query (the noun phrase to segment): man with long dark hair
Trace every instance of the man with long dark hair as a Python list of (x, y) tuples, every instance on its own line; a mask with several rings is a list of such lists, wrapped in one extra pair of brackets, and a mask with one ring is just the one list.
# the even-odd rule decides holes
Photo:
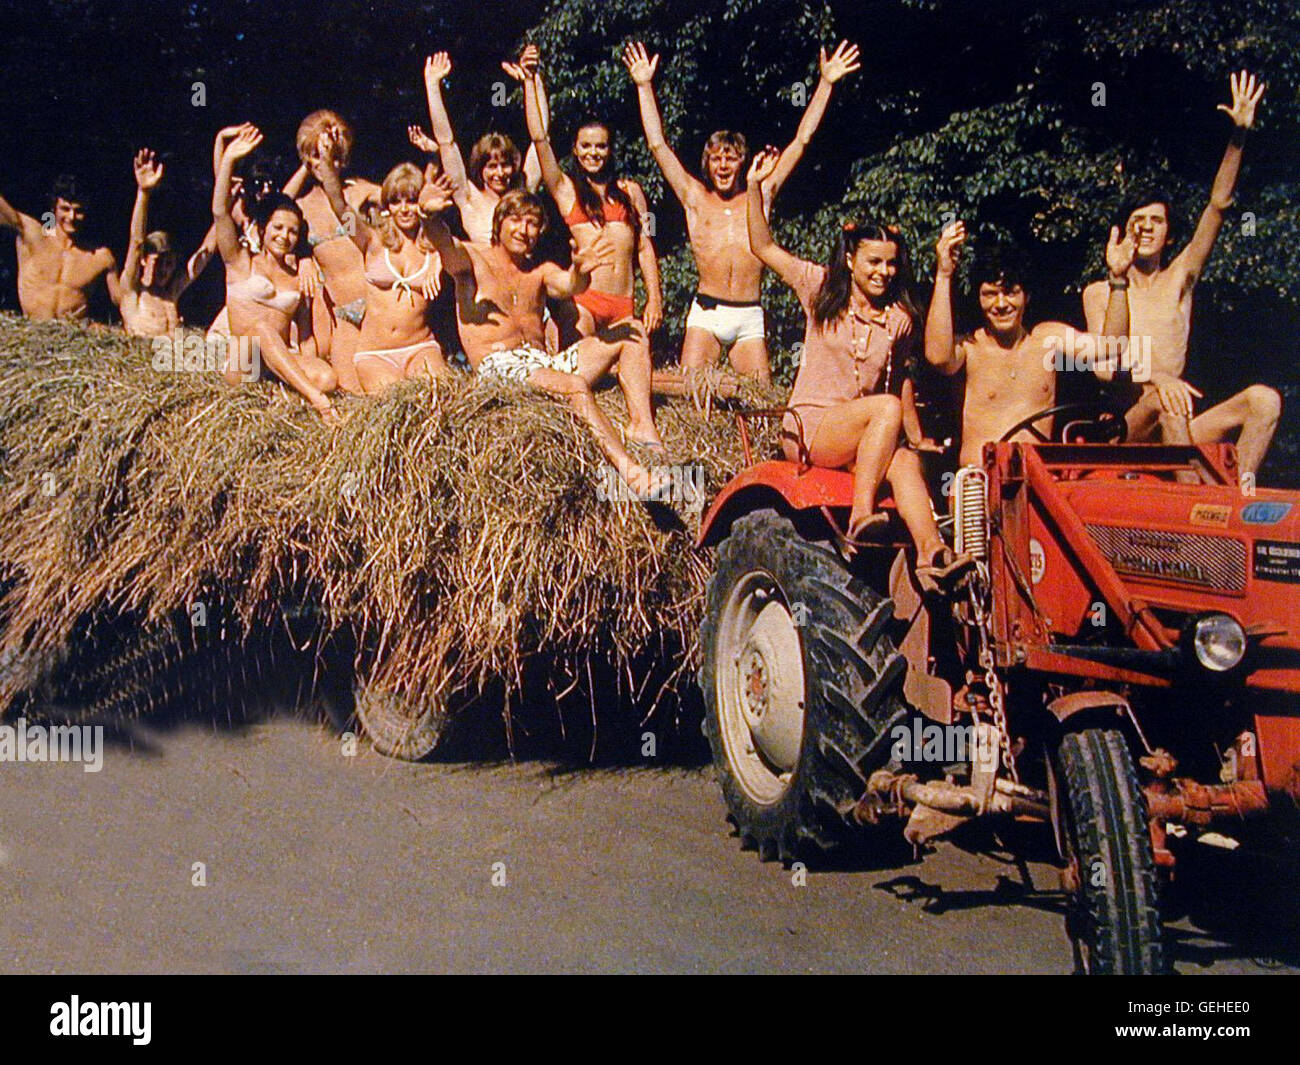
[[(698, 272), (698, 290), (687, 318), (682, 357), (683, 368), (700, 369), (716, 364), (728, 347), (733, 368), (768, 383), (771, 375), (766, 342), (763, 311), (759, 300), (762, 265), (749, 249), (746, 225), (744, 166), (748, 151), (743, 135), (728, 130), (712, 133), (704, 148), (700, 179), (690, 175), (666, 141), (652, 84), (660, 56), (649, 56), (643, 44), (634, 41), (625, 48), (624, 63), (637, 89), (639, 107), (648, 145), (672, 190), (685, 208), (687, 229)], [(779, 162), (762, 185), (765, 212), (796, 166), (825, 113), (834, 83), (859, 68), (857, 47), (842, 41), (831, 56), (822, 48), (819, 55), (821, 77), (802, 118), (794, 140), (780, 154)]]
[[(1150, 345), (1150, 381), (1143, 384), (1127, 416), (1130, 439), (1143, 440), (1159, 435), (1167, 444), (1221, 441), (1239, 430), (1238, 459), (1243, 473), (1254, 473), (1263, 461), (1281, 413), (1281, 398), (1275, 389), (1255, 384), (1199, 415), (1194, 414), (1195, 401), (1203, 394), (1184, 380), (1194, 287), (1204, 269), (1233, 200), (1246, 132), (1252, 127), (1265, 86), (1245, 71), (1230, 77), (1232, 104), (1217, 106), (1233, 120), (1233, 131), (1213, 183), (1210, 198), (1186, 247), (1166, 265), (1164, 261), (1173, 227), (1169, 195), (1154, 190), (1136, 194), (1122, 209), (1111, 235), (1114, 242), (1122, 232), (1133, 244), (1129, 265), (1084, 289), (1083, 302), (1089, 330), (1116, 336), (1133, 336)], [(1098, 374), (1108, 379), (1113, 375), (1106, 369)]]
[[(971, 333), (958, 338), (953, 324), (952, 281), (966, 233), (965, 224), (957, 220), (944, 228), (936, 247), (936, 279), (925, 327), (924, 355), (928, 363), (947, 376), (966, 370), (962, 403), (960, 464), (980, 465), (983, 444), (999, 440), (1005, 431), (1028, 416), (1053, 405), (1056, 388), (1054, 356), (1068, 347), (1073, 330), (1065, 323), (1047, 320), (1030, 327), (1025, 323), (1029, 300), (1027, 259), (1016, 248), (995, 246), (977, 257), (972, 279), (984, 322)], [(1041, 431), (1050, 432), (1050, 418), (1037, 423)], [(1015, 439), (1031, 439), (1026, 429)]]

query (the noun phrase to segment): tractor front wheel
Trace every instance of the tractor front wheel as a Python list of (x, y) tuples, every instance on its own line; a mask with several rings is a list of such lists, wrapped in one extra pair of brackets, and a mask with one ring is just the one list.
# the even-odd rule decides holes
[(705, 729), (730, 816), (744, 844), (757, 849), (763, 859), (815, 857), (838, 848), (851, 838), (851, 811), (865, 790), (868, 773), (888, 761), (890, 727), (905, 718), (899, 694), (906, 664), (882, 630), (892, 616), (892, 604), (852, 575), (827, 543), (804, 540), (788, 518), (766, 508), (739, 518), (719, 546), (701, 635), (703, 659), (700, 678), (706, 705)]
[(1067, 864), (1067, 881), (1073, 890), (1067, 924), (1084, 970), (1092, 974), (1157, 974), (1165, 969), (1158, 902), (1158, 878), (1147, 818), (1146, 805), (1127, 742), (1120, 730), (1092, 728), (1064, 735), (1057, 749), (1054, 771), (1062, 824), (1063, 857)]

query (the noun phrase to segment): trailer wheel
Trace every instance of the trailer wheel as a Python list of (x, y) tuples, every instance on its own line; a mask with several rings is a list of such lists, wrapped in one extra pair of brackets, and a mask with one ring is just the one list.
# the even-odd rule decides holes
[(1165, 968), (1158, 900), (1158, 878), (1148, 824), (1146, 805), (1127, 743), (1119, 730), (1092, 728), (1064, 735), (1057, 749), (1055, 770), (1061, 800), (1063, 857), (1069, 865), (1075, 887), (1066, 923), (1085, 970), (1092, 974), (1158, 974)]
[(705, 729), (730, 816), (744, 845), (757, 849), (764, 860), (815, 857), (838, 849), (852, 838), (850, 811), (865, 791), (867, 775), (888, 760), (890, 728), (905, 717), (899, 694), (906, 664), (882, 630), (892, 616), (892, 604), (854, 577), (828, 545), (803, 539), (788, 518), (766, 508), (738, 519), (718, 549), (701, 636), (703, 661), (700, 678), (706, 705)]
[(363, 732), (374, 749), (382, 755), (408, 761), (419, 761), (431, 755), (438, 747), (445, 734), (446, 716), (439, 706), (420, 706), (408, 697), (359, 680), (354, 689), (354, 704), (356, 716)]

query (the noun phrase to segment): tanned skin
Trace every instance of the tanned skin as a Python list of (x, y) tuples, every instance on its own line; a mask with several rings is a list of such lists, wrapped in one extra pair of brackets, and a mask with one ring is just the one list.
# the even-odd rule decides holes
[[(690, 174), (666, 141), (653, 84), (660, 56), (650, 56), (641, 42), (632, 42), (625, 49), (623, 60), (637, 91), (639, 107), (647, 143), (666, 180), (685, 210), (687, 229), (698, 272), (698, 292), (725, 301), (751, 303), (759, 300), (762, 264), (749, 247), (742, 176), (745, 159), (727, 147), (711, 153), (706, 163), (710, 185)], [(842, 41), (831, 56), (823, 49), (819, 52), (820, 79), (803, 115), (794, 140), (781, 152), (779, 161), (761, 187), (765, 214), (803, 155), (825, 113), (835, 82), (859, 68), (857, 47)], [(762, 337), (737, 341), (728, 355), (735, 370), (770, 384), (771, 374), (766, 341)], [(691, 327), (686, 330), (682, 354), (682, 367), (695, 370), (716, 364), (723, 354), (718, 339), (705, 329)]]
[[(1023, 322), (1029, 298), (1020, 284), (981, 283), (978, 296), (985, 324), (968, 336), (955, 337), (952, 304), (952, 280), (966, 235), (965, 224), (959, 220), (945, 227), (936, 246), (937, 268), (934, 291), (926, 321), (924, 351), (927, 362), (948, 376), (966, 370), (960, 454), (961, 465), (981, 465), (983, 444), (998, 441), (1006, 430), (1023, 419), (1054, 404), (1055, 372), (1049, 356), (1054, 349), (1063, 350), (1070, 327), (1063, 322), (1042, 322), (1028, 330)], [(1050, 433), (1050, 418), (1037, 423), (1041, 431)], [(1033, 439), (1026, 429), (1012, 439)]]
[(211, 227), (203, 242), (189, 259), (184, 270), (179, 270), (175, 252), (158, 252), (145, 249), (145, 238), (148, 232), (148, 210), (151, 197), (163, 178), (164, 167), (147, 147), (136, 154), (133, 167), (137, 186), (137, 194), (131, 221), (127, 254), (120, 277), (121, 302), (120, 307), (124, 328), (128, 334), (151, 337), (168, 335), (181, 324), (177, 302), (190, 284), (201, 274), (216, 252), (215, 225)]
[(53, 204), (51, 224), (46, 228), (34, 218), (14, 208), (0, 196), (0, 226), (14, 230), (16, 235), (19, 303), (24, 314), (35, 319), (65, 318), (79, 320), (87, 318), (90, 300), (99, 284), (104, 285), (112, 302), (117, 305), (121, 299), (115, 258), (107, 247), (91, 248), (85, 244), (82, 231), (85, 219), (84, 205), (58, 197)]
[(1107, 282), (1095, 282), (1084, 290), (1083, 303), (1089, 329), (1117, 336), (1135, 335), (1151, 342), (1151, 381), (1143, 383), (1140, 396), (1127, 415), (1130, 440), (1148, 440), (1158, 437), (1169, 443), (1203, 443), (1225, 440), (1238, 431), (1238, 464), (1243, 473), (1254, 473), (1265, 457), (1281, 413), (1281, 398), (1274, 389), (1258, 384), (1197, 415), (1194, 404), (1203, 394), (1184, 379), (1194, 286), (1204, 270), (1233, 199), (1247, 132), (1252, 128), (1265, 85), (1244, 70), (1230, 77), (1231, 105), (1217, 105), (1233, 121), (1233, 131), (1212, 185), (1210, 197), (1189, 243), (1166, 267), (1161, 263), (1171, 232), (1167, 205), (1158, 202), (1139, 206), (1126, 221), (1127, 236), (1136, 244), (1131, 264), (1118, 274), (1113, 269)]
[[(586, 290), (593, 270), (608, 265), (613, 252), (606, 237), (580, 248), (573, 244), (572, 265), (567, 270), (551, 262), (534, 263), (533, 255), (541, 230), (541, 218), (530, 214), (505, 215), (494, 244), (477, 244), (456, 239), (438, 215), (453, 203), (455, 184), (446, 174), (422, 189), (419, 206), (428, 218), (427, 232), (441, 257), (444, 270), (454, 279), (458, 330), (467, 358), (476, 369), (491, 352), (529, 346), (545, 352), (543, 313), (546, 298), (567, 299)], [(591, 388), (618, 362), (619, 382), (629, 406), (629, 438), (657, 440), (650, 408), (650, 364), (637, 362), (641, 347), (630, 339), (611, 341), (593, 335), (578, 342), (578, 373), (570, 374), (547, 368), (533, 371), (527, 383), (567, 401), (576, 415), (588, 424), (599, 447), (634, 492), (643, 496), (662, 488), (665, 479), (633, 460), (613, 425), (595, 401)]]

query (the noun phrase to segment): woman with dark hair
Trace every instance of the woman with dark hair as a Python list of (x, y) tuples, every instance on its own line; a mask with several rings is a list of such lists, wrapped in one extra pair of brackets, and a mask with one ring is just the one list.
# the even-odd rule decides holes
[[(236, 161), (250, 154), (261, 143), (262, 133), (248, 124), (234, 136), (224, 150), (214, 190), (212, 209), (217, 245), (227, 272), (227, 304), (232, 335), (249, 338), (256, 344), (260, 362), (278, 378), (301, 394), (328, 422), (338, 420), (328, 393), (338, 385), (334, 370), (317, 356), (311, 329), (310, 301), (300, 293), (296, 256), (306, 227), (301, 210), (293, 200), (281, 193), (271, 193), (259, 201), (255, 223), (259, 251), (254, 252), (242, 242), (232, 215), (231, 179)], [(228, 361), (225, 374), (232, 383), (240, 378), (235, 368)], [(298, 350), (290, 349), (291, 327), (297, 324)]]
[(780, 151), (770, 146), (754, 158), (748, 175), (747, 214), (752, 253), (794, 290), (807, 315), (803, 353), (789, 405), (794, 414), (785, 417), (783, 445), (788, 458), (798, 462), (805, 455), (815, 465), (852, 471), (856, 488), (846, 533), (835, 532), (842, 548), (849, 555), (886, 524), (887, 516), (876, 508), (876, 497), (883, 480), (890, 483), (898, 511), (917, 547), (917, 580), (926, 591), (939, 591), (971, 564), (970, 558), (954, 556), (940, 537), (917, 453), (899, 445), (904, 422), (903, 385), (908, 376), (918, 312), (909, 293), (912, 278), (905, 241), (896, 229), (869, 222), (844, 224), (827, 266), (802, 260), (774, 243), (764, 212), (761, 185), (778, 163)]
[(637, 183), (619, 174), (614, 157), (612, 132), (606, 124), (594, 118), (583, 121), (576, 132), (571, 156), (562, 168), (550, 143), (540, 107), (544, 92), (537, 47), (529, 44), (518, 63), (525, 76), (524, 93), (526, 120), (543, 178), (579, 247), (587, 246), (603, 232), (609, 234), (616, 251), (612, 262), (593, 273), (591, 286), (576, 298), (579, 334), (586, 337), (617, 322), (635, 319), (634, 290), (636, 266), (639, 262), (647, 295), (643, 319), (645, 331), (655, 331), (662, 322), (662, 298), (655, 250), (641, 219), (648, 213), (644, 192)]
[[(519, 150), (508, 136), (494, 131), (485, 135), (472, 146), (468, 168), (457, 144), (442, 96), (441, 80), (451, 74), (452, 64), (447, 52), (440, 52), (426, 58), (424, 74), (427, 101), (435, 140), (443, 169), (454, 184), (454, 203), (459, 210), (465, 231), (471, 242), (490, 245), (494, 210), (502, 196), (514, 188), (526, 187), (531, 192), (540, 185), (541, 175), (535, 151), (531, 149), (522, 160)], [(517, 64), (502, 62), (503, 69), (518, 81), (524, 79)], [(549, 122), (549, 109), (544, 97), (540, 106), (544, 125)]]

